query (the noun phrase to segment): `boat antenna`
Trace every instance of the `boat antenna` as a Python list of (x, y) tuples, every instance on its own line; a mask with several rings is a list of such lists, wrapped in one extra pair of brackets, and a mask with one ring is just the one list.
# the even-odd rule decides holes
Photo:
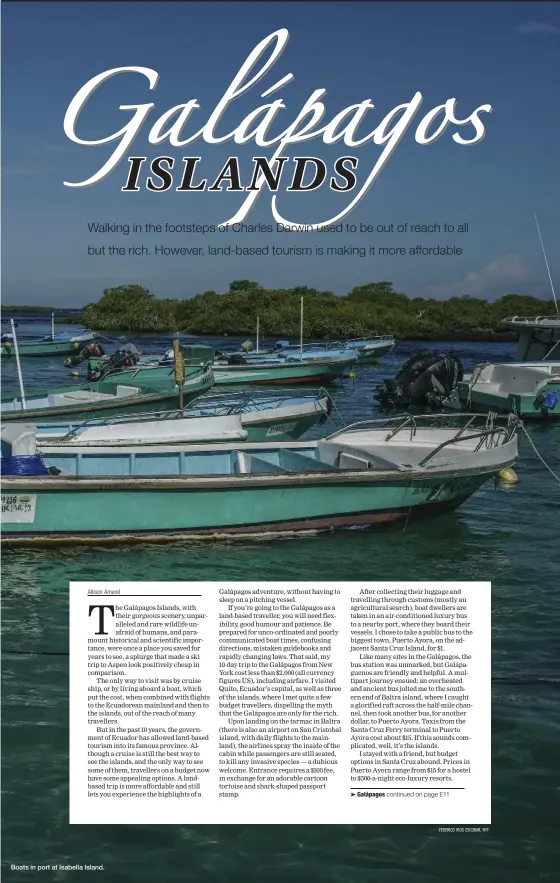
[(260, 333), (260, 319), (257, 315), (256, 339), (256, 351), (257, 355), (259, 353)]
[(559, 309), (554, 287), (543, 241), (538, 220), (536, 213), (534, 215), (539, 237), (544, 259), (552, 292), (554, 302), (557, 315), (559, 315)]
[(51, 336), (54, 341), (55, 335), (55, 314), (56, 313), (52, 312), (51, 317)]
[(24, 386), (22, 374), (19, 350), (16, 330), (13, 318), (10, 320), (16, 360), (16, 364), (19, 383), (22, 408), (22, 410), (26, 410), (26, 404)]

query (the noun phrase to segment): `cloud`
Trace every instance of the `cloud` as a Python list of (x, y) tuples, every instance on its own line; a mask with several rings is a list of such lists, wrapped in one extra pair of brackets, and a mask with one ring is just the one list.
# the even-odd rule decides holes
[(432, 285), (425, 288), (430, 296), (446, 298), (467, 295), (473, 297), (490, 298), (512, 292), (516, 286), (525, 285), (529, 282), (534, 280), (534, 273), (521, 260), (518, 256), (512, 254), (500, 255), (480, 270), (468, 272), (462, 280), (454, 283)]
[(529, 21), (516, 27), (514, 32), (525, 35), (529, 35), (541, 33), (542, 34), (560, 34), (560, 28), (547, 22)]

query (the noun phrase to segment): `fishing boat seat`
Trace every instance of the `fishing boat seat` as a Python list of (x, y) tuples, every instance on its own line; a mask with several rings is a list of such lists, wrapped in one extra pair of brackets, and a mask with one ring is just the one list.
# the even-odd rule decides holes
[(234, 451), (234, 458), (233, 471), (238, 474), (281, 473), (334, 471), (336, 467), (309, 456), (294, 451), (280, 450), (277, 463), (259, 456), (242, 451)]
[(72, 390), (62, 393), (54, 393), (48, 396), (49, 407), (61, 407), (73, 404), (76, 402), (83, 403), (90, 403), (104, 401), (113, 401), (115, 397), (127, 397), (135, 395), (141, 395), (141, 390), (137, 387), (121, 385), (117, 386), (114, 394), (85, 389), (78, 389)]
[(287, 470), (278, 464), (270, 462), (251, 454), (241, 451), (236, 451), (232, 453), (234, 457), (233, 471), (237, 474), (249, 474), (286, 472)]
[(295, 451), (283, 450), (279, 452), (279, 462), (282, 467), (288, 471), (293, 472), (306, 472), (333, 471), (336, 467), (317, 458), (311, 457)]
[(513, 366), (507, 364), (503, 365), (492, 365), (490, 370), (482, 371), (479, 378), (475, 383), (475, 387), (480, 384), (480, 388), (489, 393), (509, 394), (512, 390), (519, 394), (528, 394), (535, 393), (541, 383), (549, 378), (550, 374), (538, 366)]
[(14, 423), (2, 427), (1, 432), (1, 456), (4, 458), (15, 456), (28, 456), (37, 454), (36, 441), (37, 428), (35, 424), (24, 424)]
[(121, 385), (117, 385), (115, 392), (116, 397), (122, 397), (136, 395), (141, 395), (141, 389), (135, 386)]
[(318, 449), (321, 460), (331, 463), (338, 469), (363, 470), (388, 470), (403, 469), (403, 466), (393, 461), (389, 460), (370, 450), (364, 450), (344, 444), (337, 444), (333, 442), (318, 442)]
[(83, 403), (95, 402), (114, 398), (106, 393), (100, 393), (87, 390), (76, 390), (65, 393), (57, 393), (49, 395), (49, 407), (61, 407), (70, 405), (78, 402)]

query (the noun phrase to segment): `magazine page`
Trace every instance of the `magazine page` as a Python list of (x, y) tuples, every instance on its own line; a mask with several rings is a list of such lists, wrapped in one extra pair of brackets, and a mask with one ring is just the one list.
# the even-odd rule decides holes
[(7, 880), (232, 883), (362, 883), (374, 879), (434, 883), (554, 880), (557, 873), (558, 689), (559, 684), (558, 519), (560, 496), (560, 346), (557, 121), (554, 92), (560, 60), (559, 3), (301, 2), (2, 2), (2, 17), (1, 545), (2, 549), (2, 879)]

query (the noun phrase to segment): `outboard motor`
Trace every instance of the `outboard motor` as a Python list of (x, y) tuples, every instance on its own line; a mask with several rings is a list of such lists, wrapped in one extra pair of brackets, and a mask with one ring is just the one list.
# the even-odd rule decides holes
[(75, 367), (88, 359), (93, 357), (95, 358), (103, 356), (106, 353), (100, 343), (94, 341), (81, 349), (78, 353), (70, 355), (63, 364), (67, 367)]
[(93, 381), (99, 381), (110, 374), (123, 368), (135, 366), (140, 358), (133, 352), (123, 349), (116, 352), (106, 361), (94, 367), (88, 366), (88, 380)]
[(386, 380), (377, 386), (374, 396), (385, 410), (415, 406), (441, 409), (443, 401), (455, 388), (458, 382), (463, 379), (463, 367), (459, 358), (452, 354), (423, 352), (415, 355), (408, 360), (394, 380)]
[(132, 343), (127, 343), (119, 348), (118, 352), (131, 354), (136, 357), (140, 357), (141, 351)]
[(175, 362), (175, 356), (174, 349), (170, 348), (165, 352), (163, 356), (158, 362), (158, 366), (173, 366)]

